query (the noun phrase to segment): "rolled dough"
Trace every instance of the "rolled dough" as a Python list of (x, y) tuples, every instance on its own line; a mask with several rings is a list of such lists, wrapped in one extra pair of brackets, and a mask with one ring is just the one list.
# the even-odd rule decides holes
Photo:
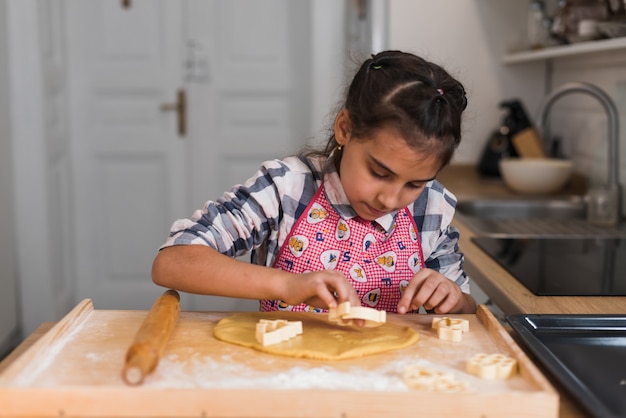
[[(278, 311), (280, 312), (259, 312), (239, 313), (224, 318), (218, 322), (213, 331), (215, 337), (219, 340), (251, 348), (268, 353), (291, 357), (330, 360), (336, 360), (354, 358), (404, 348), (414, 344), (419, 340), (419, 334), (411, 328), (390, 323), (386, 323), (379, 327), (373, 328), (358, 328), (341, 326), (327, 321), (327, 314), (317, 313)], [(256, 323), (261, 319), (284, 319), (290, 321), (302, 321), (303, 333), (292, 339), (274, 345), (264, 346), (255, 339)]]

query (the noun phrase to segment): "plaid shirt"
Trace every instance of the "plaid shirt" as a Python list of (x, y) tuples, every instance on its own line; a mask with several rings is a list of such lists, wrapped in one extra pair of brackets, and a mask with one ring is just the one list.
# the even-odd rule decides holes
[[(338, 175), (333, 164), (325, 164), (326, 159), (318, 157), (311, 158), (294, 156), (281, 160), (274, 160), (263, 163), (259, 171), (244, 184), (236, 186), (216, 201), (208, 201), (201, 210), (197, 210), (190, 219), (181, 219), (174, 222), (168, 239), (162, 247), (195, 244), (207, 245), (228, 256), (237, 257), (252, 252), (252, 263), (272, 267), (280, 248), (297, 220), (303, 213), (323, 180), (327, 199), (343, 219), (356, 216), (345, 195)], [(409, 206), (419, 232), (426, 267), (438, 271), (458, 284), (464, 292), (469, 293), (469, 279), (463, 269), (463, 254), (458, 251), (458, 230), (450, 225), (455, 211), (456, 198), (435, 179), (428, 183), (418, 199)], [(397, 211), (374, 220), (387, 234), (392, 231)]]

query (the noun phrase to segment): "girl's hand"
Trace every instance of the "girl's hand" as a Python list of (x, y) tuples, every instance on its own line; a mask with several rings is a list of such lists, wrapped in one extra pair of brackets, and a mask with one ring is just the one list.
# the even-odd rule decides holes
[(325, 308), (335, 307), (340, 303), (347, 301), (354, 306), (360, 306), (360, 300), (354, 288), (343, 274), (339, 272), (331, 270), (323, 270), (312, 272), (304, 273), (300, 275), (294, 276), (293, 280), (288, 281), (286, 292), (283, 300), (287, 303), (294, 305), (305, 303), (313, 307)]
[(402, 314), (412, 310), (417, 310), (421, 306), (428, 310), (434, 310), (434, 312), (439, 314), (450, 313), (475, 313), (475, 302), (471, 296), (463, 293), (458, 285), (444, 276), (440, 273), (431, 269), (422, 269), (413, 276), (398, 304), (398, 312)]

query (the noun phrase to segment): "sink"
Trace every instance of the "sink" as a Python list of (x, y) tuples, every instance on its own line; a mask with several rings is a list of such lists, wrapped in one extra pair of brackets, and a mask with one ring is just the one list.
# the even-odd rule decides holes
[(626, 237), (626, 224), (621, 223), (614, 227), (604, 227), (594, 225), (586, 221), (586, 204), (583, 196), (567, 196), (555, 198), (512, 198), (490, 199), (484, 198), (459, 201), (456, 208), (456, 217), (460, 221), (478, 236), (488, 236), (504, 238), (619, 238)]
[[(586, 221), (586, 206), (584, 198), (577, 196), (558, 198), (512, 198), (463, 200), (458, 202), (455, 218), (472, 231), (474, 236), (470, 237), (472, 243), (482, 250), (533, 293), (541, 296), (626, 295), (626, 223), (622, 222), (613, 227), (596, 226)], [(473, 260), (467, 259), (468, 266)]]

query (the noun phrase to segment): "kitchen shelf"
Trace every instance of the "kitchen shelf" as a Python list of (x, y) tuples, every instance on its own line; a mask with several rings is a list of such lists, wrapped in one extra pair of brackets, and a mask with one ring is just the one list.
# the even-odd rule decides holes
[(526, 51), (508, 54), (504, 57), (503, 62), (506, 64), (515, 64), (548, 59), (597, 52), (622, 49), (626, 49), (626, 37), (584, 42), (567, 45), (551, 47), (539, 50), (530, 51)]

